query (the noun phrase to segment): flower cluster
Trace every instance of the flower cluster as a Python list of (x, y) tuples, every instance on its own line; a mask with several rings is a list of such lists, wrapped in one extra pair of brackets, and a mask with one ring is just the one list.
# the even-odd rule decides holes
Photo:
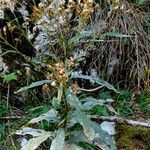
[(40, 19), (42, 14), (43, 14), (44, 10), (44, 8), (39, 6), (39, 7), (34, 6), (33, 9), (33, 10), (30, 21), (34, 22), (35, 21), (39, 20)]
[(7, 8), (11, 8), (9, 9), (14, 10), (14, 6), (15, 0), (0, 0), (0, 10)]
[(52, 81), (52, 84), (50, 85), (55, 86), (56, 84), (60, 84), (63, 83), (61, 84), (66, 85), (68, 81), (69, 77), (69, 73), (71, 70), (75, 65), (74, 60), (72, 59), (68, 59), (70, 60), (67, 60), (65, 64), (62, 62), (57, 63), (53, 65), (48, 64), (47, 67), (48, 73), (47, 78)]
[(82, 0), (84, 1), (79, 0), (76, 2), (73, 0), (68, 0), (68, 2), (66, 5), (65, 1), (61, 0), (53, 0), (50, 4), (45, 2), (45, 3), (39, 5), (38, 8), (34, 7), (34, 10), (32, 15), (32, 19), (35, 19), (39, 17), (39, 14), (41, 14), (41, 9), (44, 13), (48, 14), (49, 17), (53, 17), (58, 19), (56, 20), (60, 21), (58, 22), (65, 26), (66, 24), (67, 26), (69, 22), (73, 15), (77, 16), (75, 17), (76, 19), (79, 18), (79, 21), (84, 22), (84, 23), (88, 21), (95, 10), (97, 10), (98, 7), (99, 9), (99, 5), (94, 3), (94, 1), (92, 0)]

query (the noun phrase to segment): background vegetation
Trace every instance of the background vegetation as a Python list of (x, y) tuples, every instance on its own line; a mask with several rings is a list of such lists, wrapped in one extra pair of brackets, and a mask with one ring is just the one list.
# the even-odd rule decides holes
[[(141, 149), (130, 141), (123, 144), (122, 140), (127, 139), (134, 139), (143, 143), (143, 148), (148, 150), (147, 143), (142, 141), (148, 141), (147, 128), (137, 129), (139, 134), (127, 135), (131, 128), (117, 127), (118, 133), (115, 140), (99, 126), (100, 122), (96, 120), (92, 121), (92, 116), (100, 116), (111, 117), (115, 116), (142, 121), (148, 120), (150, 116), (150, 94), (149, 90), (150, 84), (150, 49), (149, 45), (150, 39), (149, 34), (150, 18), (149, 14), (150, 2), (147, 0), (124, 1), (116, 0), (109, 1), (87, 0), (79, 1), (69, 0), (63, 1), (55, 0), (51, 1), (29, 0), (17, 0), (13, 1), (1, 0), (0, 3), (0, 101), (0, 146), (2, 150), (7, 149), (11, 150), (16, 149), (28, 150), (37, 149), (49, 149), (53, 150), (58, 149), (86, 149), (93, 150), (95, 149), (114, 150), (118, 148), (133, 149)], [(126, 132), (122, 138), (120, 132)], [(142, 136), (140, 132), (144, 132)]]

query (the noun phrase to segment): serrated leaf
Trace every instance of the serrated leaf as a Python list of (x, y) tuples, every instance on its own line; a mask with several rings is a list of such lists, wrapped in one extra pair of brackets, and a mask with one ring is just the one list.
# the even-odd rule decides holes
[(114, 100), (112, 99), (103, 100), (99, 99), (98, 100), (94, 98), (87, 98), (83, 101), (85, 101), (83, 104), (84, 109), (90, 109), (94, 106), (97, 105), (104, 106), (105, 104), (114, 102)]
[(57, 115), (59, 115), (56, 113), (58, 112), (53, 109), (52, 109), (46, 113), (40, 115), (39, 117), (35, 118), (34, 118), (27, 123), (33, 123), (31, 124), (37, 123), (43, 120), (46, 120), (50, 122), (59, 122), (59, 119)]
[(104, 100), (97, 100), (93, 98), (89, 98), (85, 99), (85, 102), (83, 104), (84, 109), (91, 109), (93, 106), (98, 105), (102, 106), (106, 103), (105, 102)]
[(71, 77), (72, 78), (78, 78), (88, 80), (93, 81), (99, 85), (103, 86), (109, 89), (115, 91), (113, 92), (119, 93), (117, 89), (113, 88), (115, 87), (113, 86), (107, 82), (99, 78), (95, 78), (90, 76), (84, 75), (73, 74)]
[(51, 145), (50, 150), (64, 150), (65, 134), (64, 129), (63, 130), (62, 128), (58, 130), (57, 133), (56, 137), (55, 138), (52, 142)]
[(95, 78), (95, 82), (98, 84), (108, 88), (108, 89), (112, 90), (117, 93), (119, 93), (117, 89), (113, 88), (115, 87), (113, 86), (107, 82), (99, 78)]
[(35, 82), (28, 86), (23, 87), (17, 91), (13, 93), (15, 93), (15, 94), (29, 89), (37, 87), (44, 84), (51, 84), (53, 82), (50, 80), (41, 80), (43, 81), (39, 81)]
[(41, 136), (34, 138), (30, 139), (27, 143), (28, 144), (26, 144), (20, 149), (23, 150), (33, 150), (37, 149), (40, 145), (42, 143), (48, 139), (51, 135), (51, 133), (49, 132), (46, 133), (41, 135)]
[(34, 137), (31, 139), (24, 145), (23, 146), (21, 149), (22, 150), (34, 150), (38, 147), (39, 147), (40, 144), (44, 142), (48, 138), (52, 136), (52, 132), (47, 132), (44, 130), (39, 129), (35, 129), (27, 127), (28, 128), (24, 128), (21, 130), (16, 131), (16, 133), (14, 134), (21, 135), (31, 135)]
[(15, 134), (20, 135), (32, 135), (33, 137), (37, 137), (42, 135), (46, 133), (46, 131), (39, 129), (37, 129), (26, 127), (21, 130), (17, 130)]

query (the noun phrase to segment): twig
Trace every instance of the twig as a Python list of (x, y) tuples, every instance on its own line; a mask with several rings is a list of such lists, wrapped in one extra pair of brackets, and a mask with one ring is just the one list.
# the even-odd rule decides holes
[(107, 117), (101, 116), (101, 117), (93, 115), (90, 116), (91, 120), (98, 122), (105, 121), (115, 122), (119, 124), (124, 124), (132, 126), (141, 126), (145, 127), (150, 128), (150, 121), (148, 122), (135, 121), (121, 118), (119, 117)]
[(10, 90), (10, 84), (8, 84), (8, 88), (7, 95), (7, 108), (9, 106), (9, 102)]
[(137, 76), (138, 74), (137, 80), (137, 82), (138, 86), (137, 84), (138, 90), (138, 94), (140, 90), (140, 71), (139, 58), (139, 53), (138, 42), (138, 38), (136, 33), (135, 40), (135, 42), (136, 46), (135, 44), (136, 49), (134, 50), (136, 50), (137, 64)]
[(8, 125), (8, 129), (10, 136), (9, 135), (10, 139), (10, 140), (12, 144), (14, 149), (17, 150), (17, 148), (16, 147), (13, 139), (11, 133), (10, 121), (9, 119), (7, 123)]
[(105, 86), (100, 86), (93, 89), (90, 89), (78, 88), (79, 91), (91, 92), (101, 89), (99, 88), (103, 88)]
[(80, 43), (89, 43), (90, 42), (97, 43), (100, 42), (98, 43), (103, 42), (110, 42), (119, 41), (117, 40), (89, 40), (85, 41), (80, 41)]
[(19, 119), (26, 118), (23, 116), (8, 116), (6, 117), (0, 117), (0, 120), (8, 120)]

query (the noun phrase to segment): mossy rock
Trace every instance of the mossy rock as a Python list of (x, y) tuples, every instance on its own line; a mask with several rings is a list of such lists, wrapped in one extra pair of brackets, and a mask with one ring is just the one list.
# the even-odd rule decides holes
[(136, 127), (125, 125), (119, 125), (116, 127), (117, 133), (115, 137), (116, 138), (116, 142), (118, 149), (131, 150), (150, 150), (150, 129), (148, 128), (140, 127)]

